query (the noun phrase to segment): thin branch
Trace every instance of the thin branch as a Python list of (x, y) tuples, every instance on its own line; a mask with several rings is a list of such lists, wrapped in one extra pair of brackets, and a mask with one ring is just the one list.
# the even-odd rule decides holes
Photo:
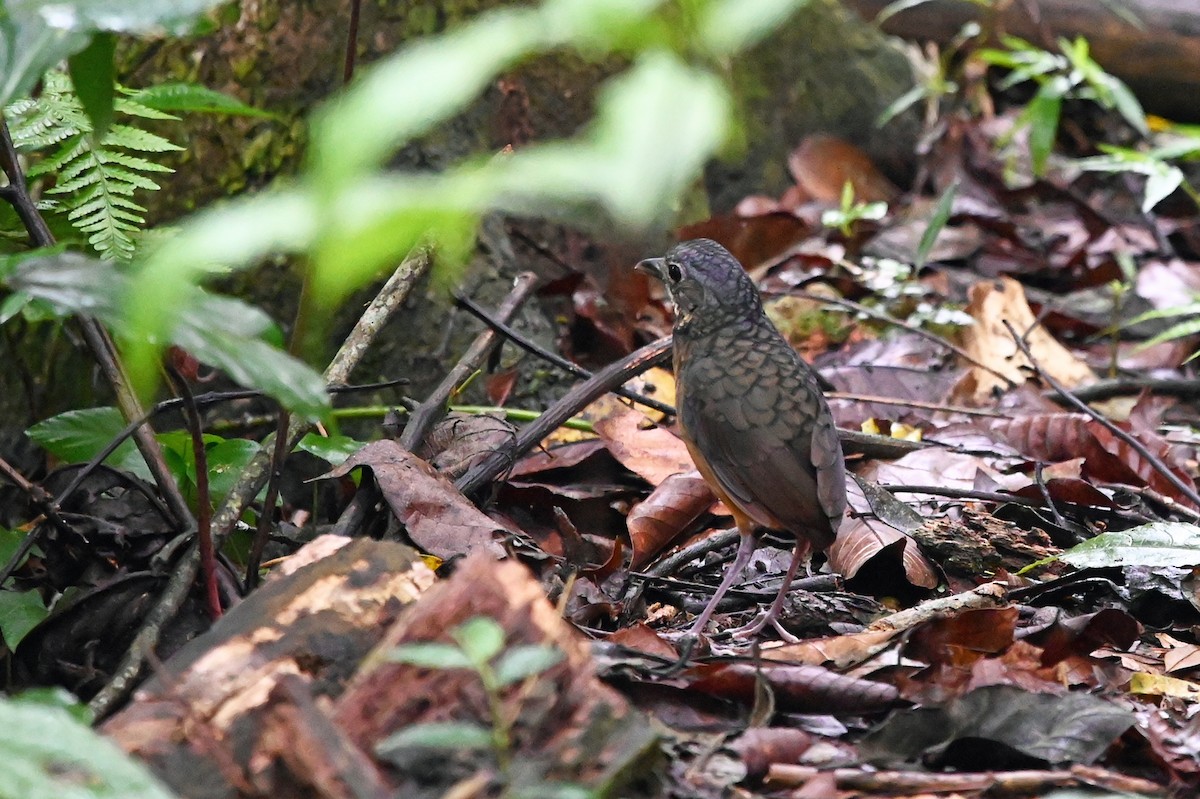
[[(502, 340), (496, 332), (486, 328), (477, 337), (460, 359), (439, 384), (415, 410), (411, 411), (399, 443), (406, 449), (413, 452), (420, 446), (429, 432), (445, 413), (448, 402), (460, 385), (475, 372)], [(530, 272), (521, 272), (514, 280), (512, 289), (497, 311), (499, 321), (506, 322), (512, 318), (532, 293), (537, 283), (537, 276)]]
[(510, 443), (493, 451), (456, 481), (455, 485), (464, 494), (470, 496), (492, 481), (518, 458), (534, 448), (548, 434), (591, 402), (637, 375), (665, 361), (671, 355), (671, 338), (663, 337), (599, 371), (590, 379), (576, 386), (544, 412), (538, 419), (524, 427)]
[(856, 402), (908, 407), (939, 412), (954, 413), (976, 416), (1000, 418), (1011, 418), (1011, 414), (977, 408), (916, 400), (885, 397), (844, 392), (824, 392), (827, 399), (842, 399)]
[(1119, 427), (1089, 405), (1076, 397), (1065, 387), (1042, 369), (1034, 357), (1028, 345), (1007, 320), (1002, 320), (1018, 348), (1028, 361), (1037, 376), (1058, 393), (1072, 406), (1089, 416), (1131, 447), (1198, 509), (1200, 509), (1200, 495), (1194, 486), (1187, 485), (1162, 459), (1155, 455), (1139, 440), (1135, 436)]
[(343, 83), (348, 85), (354, 74), (361, 5), (361, 0), (350, 0), (350, 14), (343, 69)]
[[(0, 473), (24, 492), (55, 528), (68, 534), (72, 534), (76, 532), (66, 520), (60, 516), (58, 503), (51, 500), (50, 495), (40, 486), (31, 482), (4, 458), (0, 458)], [(20, 544), (0, 570), (0, 585), (3, 585), (8, 578), (23, 562), (40, 538), (40, 532), (43, 528), (40, 524), (24, 536)]]
[[(933, 485), (914, 485), (880, 484), (880, 487), (892, 493), (925, 494), (953, 499), (964, 499), (1003, 504), (1013, 504), (1037, 508), (1048, 507), (1049, 503), (1045, 497), (1031, 498), (1011, 494), (970, 489), (962, 489)], [(1092, 510), (1098, 510), (1119, 518), (1129, 519), (1142, 523), (1155, 520), (1145, 515), (1106, 506), (1074, 502), (1066, 500), (1058, 500), (1059, 504)]]
[(259, 584), (259, 569), (262, 556), (268, 542), (271, 530), (275, 522), (275, 508), (278, 497), (284, 462), (288, 451), (286, 447), (290, 416), (285, 410), (280, 409), (277, 424), (275, 443), (271, 458), (272, 467), (260, 515), (246, 563), (245, 582), (247, 589), (252, 589)]
[(197, 517), (197, 539), (199, 543), (200, 560), (208, 612), (212, 621), (219, 619), (223, 612), (216, 577), (216, 556), (211, 533), (211, 500), (207, 454), (200, 415), (187, 381), (174, 366), (167, 366), (168, 376), (184, 403), (184, 419), (191, 438), (196, 475)]
[[(493, 318), (468, 298), (456, 294), (455, 299), (456, 304), (496, 331), (500, 333), (519, 347), (575, 376), (585, 380), (592, 377), (592, 372), (551, 351), (522, 335), (510, 326)], [(673, 417), (677, 411), (671, 405), (630, 390), (620, 386), (613, 392), (627, 399)]]
[[(1094, 402), (1148, 391), (1153, 394), (1175, 396), (1186, 400), (1200, 396), (1200, 378), (1157, 378), (1145, 376), (1137, 376), (1103, 380), (1073, 389), (1072, 394), (1081, 401)], [(1047, 389), (1043, 396), (1060, 403), (1069, 402), (1056, 391)]]

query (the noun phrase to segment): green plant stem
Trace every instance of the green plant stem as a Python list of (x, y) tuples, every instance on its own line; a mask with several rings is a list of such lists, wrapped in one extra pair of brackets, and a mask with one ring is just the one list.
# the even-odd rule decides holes
[(499, 768), (503, 774), (507, 777), (511, 763), (511, 724), (505, 715), (500, 687), (494, 671), (488, 662), (476, 663), (476, 670), (482, 682), (487, 698), (491, 720), (493, 747)]
[[(539, 411), (493, 406), (463, 405), (450, 405), (450, 411), (474, 415), (490, 413), (503, 413), (508, 420), (518, 422), (527, 422), (537, 420), (543, 413)], [(381, 418), (391, 411), (406, 412), (403, 407), (375, 405), (336, 409), (332, 412), (334, 417), (340, 419), (366, 419)], [(572, 418), (562, 423), (560, 427), (591, 433), (595, 432), (592, 422), (579, 418)]]

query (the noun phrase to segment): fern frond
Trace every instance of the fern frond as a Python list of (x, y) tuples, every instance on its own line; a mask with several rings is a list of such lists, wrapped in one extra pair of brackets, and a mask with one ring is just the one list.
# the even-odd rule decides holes
[[(55, 184), (44, 192), (59, 199), (50, 206), (67, 217), (75, 228), (88, 236), (89, 243), (104, 258), (126, 260), (133, 255), (136, 237), (144, 225), (145, 208), (130, 199), (137, 191), (155, 191), (161, 187), (147, 175), (174, 171), (141, 155), (183, 150), (164, 137), (125, 123), (112, 124), (99, 142), (66, 74), (57, 70), (46, 73), (42, 94), (37, 98), (20, 100), (5, 108), (15, 146), (24, 152), (54, 150), (29, 167), (29, 177), (52, 176)], [(172, 120), (178, 117), (143, 105), (125, 96), (114, 101), (115, 112), (131, 119)]]

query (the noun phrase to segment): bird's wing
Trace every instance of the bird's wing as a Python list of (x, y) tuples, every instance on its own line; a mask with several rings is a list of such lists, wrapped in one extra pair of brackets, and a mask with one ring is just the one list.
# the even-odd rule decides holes
[(815, 408), (809, 397), (778, 391), (744, 391), (737, 383), (720, 380), (709, 384), (700, 399), (685, 406), (684, 427), (721, 488), (746, 516), (764, 527), (805, 533), (816, 547), (823, 548), (833, 541), (834, 516), (839, 523), (844, 504), (843, 468), (836, 431), (827, 416), (813, 427)]

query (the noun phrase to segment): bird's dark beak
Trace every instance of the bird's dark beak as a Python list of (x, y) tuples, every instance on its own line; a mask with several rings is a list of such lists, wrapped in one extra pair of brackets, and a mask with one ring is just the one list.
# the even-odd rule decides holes
[(664, 268), (665, 262), (663, 258), (649, 258), (641, 261), (634, 266), (635, 270), (643, 273), (660, 280), (664, 280), (665, 272)]

